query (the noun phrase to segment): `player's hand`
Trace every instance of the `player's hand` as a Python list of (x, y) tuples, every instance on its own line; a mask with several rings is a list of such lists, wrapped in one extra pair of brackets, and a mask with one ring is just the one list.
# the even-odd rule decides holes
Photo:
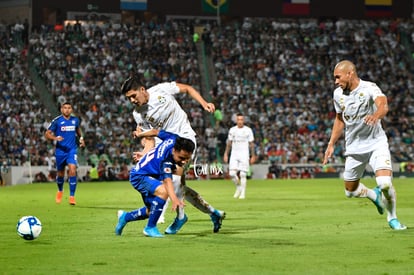
[(333, 154), (334, 150), (334, 146), (332, 145), (328, 145), (327, 149), (326, 150), (324, 155), (324, 159), (322, 164), (324, 165), (328, 163), (329, 162), (329, 158), (331, 158)]
[(85, 142), (83, 138), (82, 137), (79, 141), (79, 146), (81, 147), (85, 147)]
[(371, 115), (367, 115), (364, 119), (365, 124), (370, 125), (368, 126), (373, 126), (378, 122), (378, 118), (374, 117), (376, 116)]
[(257, 157), (255, 156), (251, 156), (250, 160), (250, 164), (252, 164), (256, 163), (257, 159)]
[(228, 155), (224, 155), (223, 158), (224, 163), (228, 163)]
[(212, 113), (215, 111), (215, 107), (213, 103), (207, 103), (205, 107), (204, 108), (207, 112)]
[(183, 201), (179, 199), (175, 199), (171, 200), (172, 202), (172, 211), (176, 212), (175, 211), (179, 208), (181, 208), (185, 207), (185, 205), (184, 201)]
[(56, 140), (55, 138), (56, 141), (61, 141), (65, 139), (61, 136), (56, 136)]

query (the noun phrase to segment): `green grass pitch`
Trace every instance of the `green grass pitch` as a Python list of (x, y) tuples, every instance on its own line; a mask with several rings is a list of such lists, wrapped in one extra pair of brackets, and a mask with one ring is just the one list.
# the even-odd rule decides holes
[[(409, 227), (407, 231), (393, 232), (388, 226), (385, 215), (379, 215), (374, 205), (366, 199), (347, 199), (344, 194), (342, 179), (313, 179), (309, 180), (249, 180), (245, 200), (233, 199), (234, 187), (231, 181), (214, 180), (210, 181), (189, 181), (188, 185), (200, 192), (204, 198), (217, 208), (226, 211), (227, 216), (219, 233), (213, 233), (210, 218), (187, 203), (186, 210), (189, 220), (178, 234), (159, 239), (145, 237), (141, 232), (147, 221), (137, 221), (127, 225), (122, 236), (116, 236), (113, 231), (117, 220), (116, 213), (118, 209), (132, 210), (143, 205), (140, 195), (126, 182), (79, 183), (77, 191), (77, 206), (68, 205), (68, 186), (66, 182), (64, 200), (59, 206), (54, 203), (56, 188), (54, 183), (12, 186), (0, 188), (0, 274), (318, 274), (414, 274), (414, 213), (413, 209), (414, 187), (412, 179), (393, 179), (398, 195), (398, 218)], [(44, 225), (41, 236), (33, 241), (24, 241), (16, 234), (16, 222), (23, 215), (36, 215)], [(166, 223), (158, 226), (162, 233), (175, 216), (169, 210)], [(369, 177), (361, 181), (372, 188), (376, 182)]]

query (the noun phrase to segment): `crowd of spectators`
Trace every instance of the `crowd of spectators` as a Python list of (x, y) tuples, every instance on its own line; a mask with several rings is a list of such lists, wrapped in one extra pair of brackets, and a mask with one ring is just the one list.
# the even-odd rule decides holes
[[(395, 162), (413, 160), (414, 150), (412, 145), (413, 127), (413, 77), (411, 51), (413, 29), (411, 21), (392, 20), (379, 20), (371, 21), (355, 20), (319, 21), (315, 19), (292, 20), (258, 19), (245, 18), (242, 23), (231, 24), (210, 30), (211, 50), (218, 82), (211, 95), (223, 113), (223, 126), (227, 128), (235, 113), (242, 112), (247, 116), (247, 122), (255, 131), (257, 154), (262, 160), (275, 161), (279, 163), (321, 163), (334, 118), (334, 110), (332, 104), (332, 93), (334, 89), (333, 66), (342, 59), (349, 59), (355, 62), (361, 78), (376, 82), (388, 96), (390, 112), (384, 121)], [(333, 163), (343, 163), (344, 139), (337, 145)]]
[[(37, 98), (35, 89), (28, 71), (28, 56), (32, 57), (37, 70), (57, 104), (66, 101), (73, 102), (76, 115), (80, 116), (88, 148), (79, 153), (97, 168), (103, 159), (108, 166), (118, 165), (116, 173), (121, 172), (121, 165), (130, 163), (132, 150), (138, 148), (130, 133), (136, 127), (131, 114), (133, 108), (119, 91), (122, 81), (135, 72), (144, 75), (148, 87), (162, 81), (177, 81), (192, 85), (215, 103), (218, 111), (215, 124), (211, 122), (197, 103), (187, 96), (179, 96), (179, 102), (186, 111), (199, 137), (199, 161), (212, 162), (222, 157), (228, 130), (234, 123), (234, 115), (241, 112), (245, 115), (247, 124), (254, 130), (257, 156), (263, 163), (321, 163), (335, 113), (331, 101), (334, 84), (332, 72), (335, 63), (343, 59), (352, 59), (356, 64), (361, 78), (377, 82), (389, 98), (390, 112), (384, 120), (394, 161), (413, 161), (414, 149), (412, 145), (414, 111), (411, 49), (407, 48), (404, 39), (411, 43), (411, 35), (414, 31), (412, 22), (397, 20), (383, 20), (369, 21), (355, 20), (319, 21), (315, 19), (258, 19), (246, 18), (241, 21), (232, 21), (218, 26), (215, 22), (203, 23), (204, 30), (201, 41), (193, 42), (194, 22), (188, 19), (134, 24), (86, 23), (70, 25), (58, 31), (46, 26), (30, 34), (26, 47), (18, 47), (12, 27), (0, 32), (1, 53), (0, 89), (2, 99), (0, 118), (1, 156), (12, 165), (23, 165), (29, 156), (32, 165), (45, 164), (45, 159), (53, 150), (53, 145), (43, 139), (43, 131), (55, 114), (50, 114)], [(200, 68), (196, 43), (206, 42), (207, 57), (213, 60), (216, 82), (211, 91), (202, 91)], [(333, 163), (342, 163), (343, 142), (337, 145)]]
[(2, 166), (6, 167), (14, 165), (19, 166), (28, 165), (29, 160), (32, 164), (38, 164), (47, 165), (47, 160), (50, 147), (42, 140), (42, 134), (39, 130), (46, 125), (50, 115), (45, 107), (39, 99), (38, 94), (29, 73), (29, 69), (27, 60), (28, 56), (28, 49), (26, 44), (28, 31), (26, 24), (20, 22), (12, 25), (0, 24), (0, 131), (0, 161)]

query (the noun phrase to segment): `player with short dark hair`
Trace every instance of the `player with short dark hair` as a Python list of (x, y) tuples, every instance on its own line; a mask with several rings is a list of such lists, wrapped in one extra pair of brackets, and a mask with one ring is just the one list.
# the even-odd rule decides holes
[(147, 225), (143, 231), (144, 235), (151, 237), (163, 237), (156, 227), (159, 218), (162, 212), (167, 199), (170, 198), (172, 202), (172, 209), (175, 210), (179, 207), (184, 207), (183, 201), (178, 198), (175, 193), (172, 181), (172, 173), (179, 167), (185, 166), (190, 160), (195, 147), (194, 143), (190, 140), (165, 131), (159, 131), (157, 136), (164, 141), (145, 154), (130, 172), (130, 183), (141, 195), (145, 205), (141, 208), (128, 212), (121, 210), (118, 211), (118, 222), (114, 232), (118, 235), (121, 235), (124, 227), (128, 222), (140, 220), (149, 219)]
[(63, 102), (60, 109), (61, 113), (62, 114), (52, 120), (45, 133), (45, 137), (56, 142), (55, 156), (56, 160), (57, 175), (56, 179), (58, 190), (55, 199), (56, 203), (61, 203), (63, 194), (65, 175), (65, 168), (68, 167), (68, 179), (70, 191), (69, 203), (72, 205), (76, 205), (75, 195), (77, 184), (77, 149), (78, 147), (77, 138), (79, 138), (79, 146), (84, 147), (85, 143), (80, 126), (80, 121), (78, 117), (72, 115), (72, 105), (68, 102)]
[[(210, 113), (214, 113), (215, 107), (213, 103), (208, 103), (200, 94), (196, 89), (189, 85), (175, 82), (166, 82), (158, 84), (147, 89), (141, 79), (137, 74), (125, 80), (121, 88), (121, 91), (135, 107), (133, 114), (135, 120), (137, 124), (137, 133), (153, 129), (160, 129), (177, 134), (182, 137), (190, 139), (196, 146), (196, 133), (192, 128), (186, 113), (179, 104), (174, 96), (180, 93), (184, 93), (189, 95), (201, 105), (203, 109)], [(185, 170), (179, 167), (173, 177), (173, 181), (178, 197), (184, 198), (199, 210), (209, 215), (213, 223), (213, 232), (218, 232), (222, 225), (222, 221), (225, 217), (225, 212), (216, 209), (206, 201), (194, 190), (185, 184)], [(186, 222), (187, 218), (183, 208), (178, 208), (177, 216), (173, 223), (166, 229), (166, 233), (171, 234), (177, 233)], [(147, 139), (142, 152), (134, 152), (134, 159), (138, 160), (142, 154), (154, 147), (154, 139)]]

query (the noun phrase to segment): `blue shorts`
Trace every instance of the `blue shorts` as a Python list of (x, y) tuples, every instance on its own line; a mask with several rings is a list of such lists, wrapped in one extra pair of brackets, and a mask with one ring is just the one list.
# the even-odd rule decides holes
[(63, 152), (56, 152), (55, 158), (56, 156), (56, 165), (57, 171), (61, 171), (64, 170), (66, 165), (71, 164), (78, 165), (77, 158), (77, 150), (75, 149), (65, 153)]
[(147, 207), (150, 207), (154, 197), (154, 193), (155, 191), (158, 187), (159, 186), (163, 184), (161, 181), (150, 176), (144, 175), (136, 174), (132, 173), (130, 173), (130, 182), (134, 189), (138, 191), (141, 195), (144, 202)]

